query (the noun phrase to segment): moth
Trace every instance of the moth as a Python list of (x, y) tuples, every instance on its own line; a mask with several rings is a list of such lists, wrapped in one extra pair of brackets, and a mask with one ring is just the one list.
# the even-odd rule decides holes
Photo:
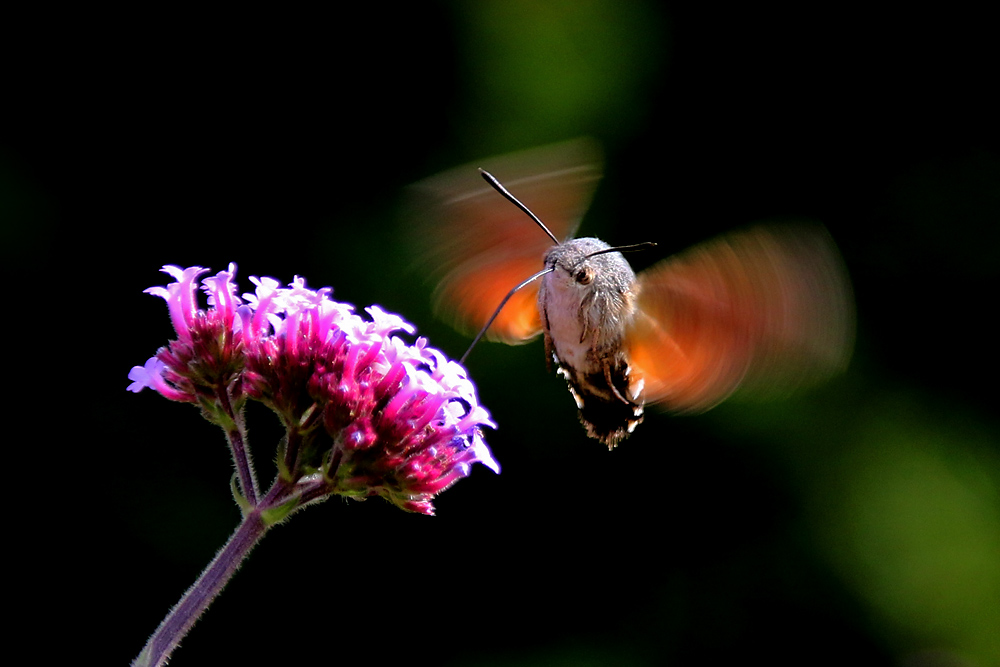
[[(509, 344), (521, 344), (543, 334), (547, 362), (566, 380), (587, 434), (614, 449), (642, 420), (646, 404), (655, 404), (675, 412), (700, 412), (713, 407), (740, 387), (757, 394), (781, 392), (827, 378), (846, 367), (853, 343), (853, 300), (848, 276), (836, 246), (823, 226), (809, 223), (757, 225), (710, 240), (659, 262), (637, 275), (622, 252), (595, 238), (573, 238), (601, 176), (601, 152), (593, 141), (581, 139), (481, 161), (502, 185), (484, 181), (475, 165), (458, 168), (415, 184), (421, 203), (417, 229), (425, 242), (425, 256), (440, 272), (433, 299), (435, 310), (461, 331)], [(536, 216), (560, 242), (555, 242), (514, 203), (515, 199)], [(511, 201), (500, 194), (505, 187)]]

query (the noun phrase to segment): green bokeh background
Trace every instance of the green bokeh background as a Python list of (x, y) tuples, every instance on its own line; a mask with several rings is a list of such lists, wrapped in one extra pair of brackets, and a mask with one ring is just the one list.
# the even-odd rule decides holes
[[(10, 51), (0, 155), (0, 247), (8, 302), (5, 333), (18, 402), (8, 403), (13, 466), (29, 490), (19, 492), (23, 523), (25, 566), (54, 549), (59, 561), (25, 587), (25, 623), (47, 628), (56, 650), (124, 665), (237, 524), (223, 439), (188, 407), (124, 391), (130, 366), (143, 363), (171, 334), (163, 303), (140, 290), (165, 281), (160, 265), (238, 265), (243, 288), (248, 275), (303, 276), (360, 307), (373, 303), (403, 314), (436, 346), (457, 357), (468, 342), (433, 319), (403, 209), (406, 185), (446, 168), (508, 151), (589, 134), (605, 145), (607, 174), (580, 232), (615, 243), (657, 241), (657, 251), (634, 256), (637, 269), (717, 233), (756, 221), (797, 218), (823, 221), (839, 244), (854, 281), (858, 310), (857, 354), (844, 377), (778, 404), (731, 403), (696, 418), (651, 414), (632, 438), (610, 453), (584, 435), (562, 381), (547, 374), (540, 344), (477, 348), (468, 365), (499, 428), (488, 439), (504, 470), (498, 477), (483, 468), (439, 498), (436, 518), (403, 514), (382, 501), (324, 503), (270, 534), (182, 646), (170, 665), (302, 663), (322, 664), (588, 665), (731, 664), (755, 658), (769, 664), (999, 665), (1000, 661), (1000, 451), (995, 324), (1000, 242), (1000, 151), (996, 142), (998, 45), (986, 17), (945, 10), (592, 1), (429, 4), (299, 11), (95, 14), (10, 22), (23, 38)], [(265, 481), (278, 431), (268, 414), (253, 412), (250, 439)]]

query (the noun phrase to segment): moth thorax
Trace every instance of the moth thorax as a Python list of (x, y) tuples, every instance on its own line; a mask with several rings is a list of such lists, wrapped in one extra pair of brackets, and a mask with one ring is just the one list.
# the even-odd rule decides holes
[(556, 270), (544, 278), (540, 293), (540, 302), (556, 336), (562, 333), (565, 343), (574, 337), (578, 342), (590, 341), (591, 349), (617, 345), (624, 330), (634, 311), (635, 274), (620, 252), (594, 253), (611, 247), (596, 238), (583, 238), (568, 241), (549, 250), (545, 258), (545, 265)]

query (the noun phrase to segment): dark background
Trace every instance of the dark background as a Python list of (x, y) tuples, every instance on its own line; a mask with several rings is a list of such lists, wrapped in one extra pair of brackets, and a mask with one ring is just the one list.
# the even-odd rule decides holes
[[(1000, 663), (1000, 452), (995, 402), (1000, 173), (996, 34), (987, 16), (950, 10), (598, 2), (428, 3), (319, 12), (161, 10), (9, 18), (0, 142), (0, 244), (7, 309), (4, 328), (13, 401), (9, 403), (12, 535), (27, 572), (22, 623), (43, 630), (38, 649), (126, 664), (240, 519), (229, 493), (230, 462), (222, 438), (189, 407), (125, 392), (126, 374), (172, 336), (164, 304), (141, 290), (169, 282), (160, 265), (238, 266), (241, 289), (251, 274), (334, 286), (337, 299), (399, 311), (438, 347), (458, 357), (468, 342), (431, 318), (428, 282), (416, 271), (401, 205), (406, 184), (472, 159), (587, 134), (606, 147), (606, 176), (581, 231), (615, 243), (658, 241), (657, 251), (634, 256), (636, 269), (727, 229), (770, 219), (820, 219), (838, 241), (855, 283), (858, 341), (850, 372), (812, 392), (773, 405), (728, 404), (696, 418), (654, 414), (615, 452), (585, 438), (562, 381), (546, 374), (541, 344), (481, 347), (467, 365), (500, 429), (487, 438), (504, 471), (497, 477), (484, 468), (438, 498), (436, 518), (404, 514), (378, 499), (358, 504), (333, 500), (304, 512), (268, 535), (184, 643), (170, 664), (365, 663), (635, 665), (732, 663), (754, 657), (771, 664), (987, 665)], [(260, 410), (250, 414), (251, 442), (263, 483), (269, 482), (277, 422)]]

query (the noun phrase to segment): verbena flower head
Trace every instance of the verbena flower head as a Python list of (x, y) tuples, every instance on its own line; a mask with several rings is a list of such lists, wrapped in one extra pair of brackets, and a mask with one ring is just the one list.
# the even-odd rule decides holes
[(207, 270), (200, 268), (163, 267), (178, 282), (145, 290), (166, 300), (177, 337), (142, 366), (131, 369), (129, 390), (136, 392), (148, 387), (173, 400), (209, 405), (249, 398), (263, 402), (277, 412), (288, 432), (278, 463), (290, 483), (318, 483), (324, 491), (361, 499), (378, 494), (404, 510), (433, 514), (432, 497), (469, 473), (473, 463), (480, 462), (499, 473), (499, 467), (483, 440), (481, 426), (495, 426), (482, 406), (464, 368), (419, 339), (409, 345), (393, 333), (414, 333), (414, 326), (374, 305), (367, 309), (371, 322), (354, 313), (352, 306), (330, 300), (331, 289), (310, 290), (299, 276), (286, 288), (271, 278), (250, 278), (257, 288), (240, 299), (235, 295), (234, 264), (227, 270), (201, 281), (210, 308), (198, 309), (194, 281)]
[(200, 398), (215, 397), (219, 387), (227, 387), (239, 377), (243, 363), (239, 339), (234, 335), (239, 326), (235, 306), (239, 303), (232, 280), (236, 267), (230, 263), (228, 270), (201, 281), (211, 307), (207, 311), (197, 308), (196, 279), (209, 270), (201, 267), (180, 268), (175, 266), (164, 266), (162, 270), (177, 280), (166, 287), (150, 287), (144, 292), (165, 298), (177, 338), (162, 349), (142, 367), (134, 367), (128, 377), (134, 381), (127, 389), (137, 392), (148, 386), (171, 400), (198, 403)]

